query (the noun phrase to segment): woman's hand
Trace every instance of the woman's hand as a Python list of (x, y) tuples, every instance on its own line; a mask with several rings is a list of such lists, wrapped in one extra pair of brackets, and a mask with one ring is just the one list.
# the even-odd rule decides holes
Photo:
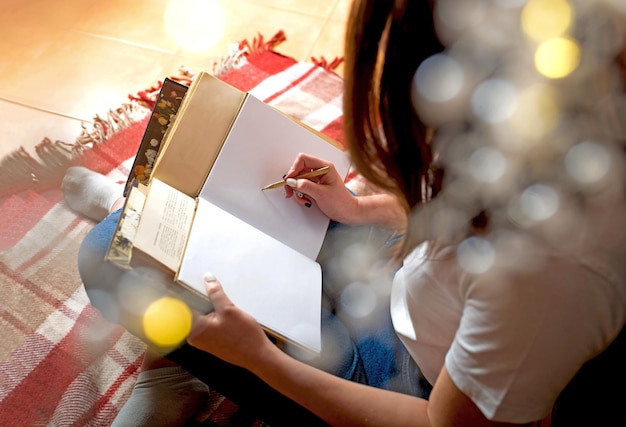
[(269, 340), (261, 327), (255, 319), (235, 306), (225, 293), (219, 281), (211, 275), (207, 274), (204, 281), (210, 299), (214, 307), (214, 311), (208, 314), (199, 316), (195, 320), (191, 331), (187, 339), (188, 343), (193, 346), (210, 353), (228, 362), (248, 369), (256, 364), (266, 353), (280, 350)]
[[(404, 206), (395, 195), (383, 192), (366, 196), (355, 197), (346, 187), (344, 181), (335, 168), (333, 164), (308, 154), (300, 153), (285, 177), (289, 184), (284, 187), (287, 198), (293, 198), (301, 205), (310, 207), (313, 201), (317, 204), (321, 211), (331, 219), (347, 225), (375, 225), (395, 230), (401, 232), (405, 232), (407, 221), (407, 211)], [(288, 180), (293, 177), (326, 166), (330, 166), (330, 170), (327, 174), (308, 179)]]
[[(339, 175), (333, 164), (308, 154), (300, 153), (296, 159), (285, 177), (290, 185), (285, 186), (285, 193), (287, 198), (295, 197), (296, 202), (303, 206), (310, 207), (312, 202), (316, 203), (320, 210), (331, 219), (346, 224), (352, 223), (354, 218), (357, 214), (358, 203), (356, 199), (346, 188), (343, 177)], [(292, 183), (289, 179), (302, 174), (325, 166), (330, 166), (330, 171), (323, 175), (308, 179), (299, 179)]]

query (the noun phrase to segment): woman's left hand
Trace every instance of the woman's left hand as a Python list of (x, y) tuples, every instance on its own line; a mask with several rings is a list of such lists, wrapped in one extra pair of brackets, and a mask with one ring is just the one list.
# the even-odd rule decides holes
[(199, 316), (195, 319), (192, 329), (187, 339), (188, 343), (193, 346), (210, 353), (228, 362), (239, 366), (248, 369), (259, 363), (259, 359), (265, 354), (264, 349), (272, 351), (277, 349), (266, 336), (264, 331), (254, 318), (234, 305), (225, 293), (219, 281), (210, 279), (204, 281), (210, 299), (214, 307), (214, 311), (208, 314)]

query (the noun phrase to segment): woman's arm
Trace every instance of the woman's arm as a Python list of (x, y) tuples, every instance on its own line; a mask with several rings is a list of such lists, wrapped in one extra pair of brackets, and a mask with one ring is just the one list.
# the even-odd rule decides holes
[(415, 397), (372, 387), (339, 378), (302, 363), (281, 352), (272, 352), (271, 358), (265, 359), (253, 372), (271, 386), (317, 415), (333, 426), (382, 426), (389, 427), (404, 426), (481, 427), (512, 426), (512, 424), (488, 421), (474, 403), (455, 386), (444, 367), (434, 388), (429, 401)]
[(391, 229), (404, 233), (407, 226), (407, 213), (395, 195), (384, 193), (356, 197), (357, 201), (357, 211), (358, 213), (350, 224), (355, 225), (362, 225), (369, 224)]
[(296, 360), (274, 347), (254, 368), (253, 372), (269, 385), (314, 413), (333, 426), (384, 426), (388, 427), (399, 426), (431, 426), (427, 414), (427, 401), (416, 397), (379, 389), (339, 378)]
[(255, 320), (232, 304), (217, 281), (207, 282), (207, 290), (215, 308), (214, 312), (197, 318), (188, 340), (190, 344), (229, 362), (249, 370), (275, 389), (317, 415), (333, 426), (383, 426), (387, 427), (402, 426), (475, 426), (488, 427), (505, 425), (487, 421), (471, 400), (458, 390), (444, 369), (435, 385), (429, 401), (352, 382), (329, 374), (290, 357), (269, 341), (262, 329)]

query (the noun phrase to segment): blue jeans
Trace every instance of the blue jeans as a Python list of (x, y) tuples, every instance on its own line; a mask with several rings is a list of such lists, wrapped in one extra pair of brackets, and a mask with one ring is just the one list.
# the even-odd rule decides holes
[[(358, 280), (363, 271), (347, 268), (340, 256), (355, 249), (372, 248), (362, 252), (372, 259), (366, 265), (388, 260), (386, 246), (389, 242), (388, 232), (368, 227), (349, 227), (332, 222), (318, 259), (323, 271), (322, 354), (312, 359), (286, 346), (285, 351), (309, 364), (346, 379), (376, 387), (427, 398), (431, 389), (393, 330), (389, 311), (388, 294), (383, 293), (365, 319), (347, 312), (343, 309), (346, 287)], [(166, 292), (184, 300), (195, 310), (208, 313), (210, 306), (181, 287), (171, 285), (171, 278), (155, 270), (143, 269), (124, 271), (103, 260), (120, 215), (117, 210), (90, 231), (81, 246), (78, 258), (79, 271), (91, 303), (110, 321), (121, 325), (147, 343), (141, 323), (141, 313), (125, 308), (124, 298), (147, 296), (154, 301)], [(239, 405), (252, 416), (260, 418), (272, 425), (315, 425), (323, 423), (308, 411), (276, 392), (249, 372), (225, 362), (184, 343), (177, 349), (155, 349)], [(382, 274), (375, 279), (380, 283), (373, 284), (383, 288), (390, 286), (391, 274)]]

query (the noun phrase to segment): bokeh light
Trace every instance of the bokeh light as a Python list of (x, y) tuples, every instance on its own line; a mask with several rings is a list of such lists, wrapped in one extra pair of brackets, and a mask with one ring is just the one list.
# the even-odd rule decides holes
[(493, 245), (486, 239), (478, 237), (470, 237), (462, 242), (457, 249), (457, 260), (462, 269), (471, 274), (482, 274), (488, 271), (494, 265), (495, 257), (495, 251)]
[[(416, 111), (426, 125), (436, 129), (433, 142), (438, 161), (447, 170), (444, 185), (438, 197), (413, 215), (411, 224), (428, 224), (417, 231), (426, 237), (454, 241), (465, 238), (477, 212), (489, 212), (487, 240), (467, 240), (459, 247), (458, 262), (465, 271), (477, 274), (491, 269), (494, 250), (489, 244), (495, 232), (510, 228), (521, 232), (499, 237), (497, 259), (513, 252), (519, 264), (538, 265), (541, 255), (521, 256), (527, 245), (520, 237), (526, 233), (541, 237), (557, 247), (570, 247), (577, 238), (574, 232), (585, 219), (587, 204), (610, 203), (621, 195), (625, 172), (621, 156), (626, 135), (622, 117), (626, 103), (623, 75), (615, 59), (624, 49), (626, 0), (440, 0), (435, 3), (435, 26), (445, 49), (422, 63), (414, 76), (411, 88), (411, 100)], [(517, 238), (515, 245), (504, 242), (512, 236)]]
[(358, 282), (352, 282), (341, 292), (340, 301), (342, 309), (353, 317), (358, 318), (363, 318), (371, 314), (376, 309), (378, 299), (376, 293), (366, 284)]
[(475, 116), (487, 123), (499, 123), (511, 117), (517, 108), (517, 91), (514, 85), (506, 80), (498, 78), (493, 78), (483, 82), (477, 87), (472, 96), (472, 110)]
[(561, 37), (546, 40), (538, 46), (535, 56), (535, 65), (539, 73), (549, 78), (556, 79), (562, 78), (571, 74), (579, 66), (581, 54), (580, 48), (576, 41), (569, 38)]
[(195, 53), (206, 52), (224, 37), (226, 26), (226, 19), (224, 11), (218, 0), (171, 0), (164, 11), (164, 22), (166, 31), (169, 37), (184, 51)]
[(158, 346), (167, 347), (173, 347), (183, 342), (186, 338), (191, 330), (193, 317), (190, 308), (182, 301), (172, 297), (162, 297), (149, 305), (143, 317), (143, 326), (146, 337)]
[(576, 181), (583, 184), (590, 184), (598, 182), (608, 175), (611, 165), (611, 157), (607, 150), (600, 144), (590, 141), (586, 141), (576, 145), (569, 149), (565, 157), (565, 164), (568, 174)]
[(543, 184), (533, 184), (522, 192), (520, 199), (520, 204), (522, 212), (529, 219), (533, 221), (544, 221), (555, 215), (559, 207), (560, 198), (555, 189), (550, 186)]
[(554, 92), (549, 86), (539, 84), (535, 84), (521, 90), (519, 94), (518, 108), (511, 118), (510, 125), (515, 134), (527, 140), (537, 140), (549, 134), (558, 125), (560, 114), (560, 108)]
[(429, 100), (435, 102), (443, 102), (448, 101), (455, 97), (462, 89), (464, 82), (464, 78), (462, 68), (455, 59), (448, 55), (444, 54), (437, 54), (423, 61), (416, 73), (413, 82), (419, 93)]
[(531, 38), (540, 41), (565, 35), (571, 27), (573, 19), (573, 11), (569, 3), (565, 0), (530, 0), (525, 6), (522, 12), (521, 20), (524, 33)]
[(481, 147), (474, 151), (469, 159), (468, 166), (471, 175), (478, 181), (486, 183), (493, 183), (499, 180), (504, 174), (507, 168), (507, 161), (503, 154), (498, 150), (487, 147)]

